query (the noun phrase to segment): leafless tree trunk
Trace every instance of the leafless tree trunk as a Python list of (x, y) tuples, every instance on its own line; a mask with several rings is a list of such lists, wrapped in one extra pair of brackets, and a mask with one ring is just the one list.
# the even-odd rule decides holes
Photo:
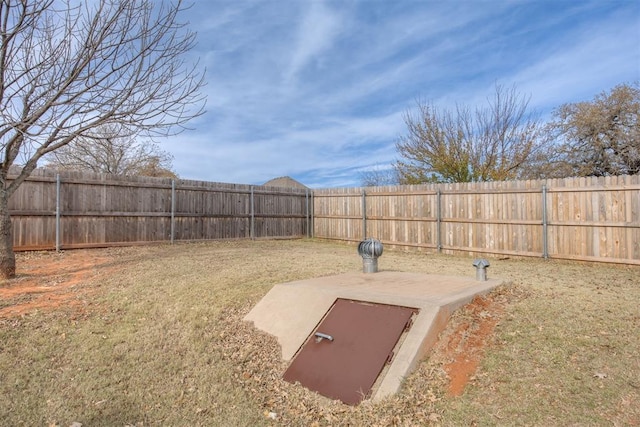
[(15, 255), (13, 251), (13, 242), (11, 220), (10, 216), (8, 215), (8, 197), (6, 194), (6, 190), (0, 190), (0, 212), (7, 212), (5, 215), (0, 215), (0, 252), (0, 272), (2, 277), (6, 278), (14, 276), (16, 267), (15, 259)]
[[(181, 0), (170, 3), (148, 0), (106, 0), (61, 2), (56, 0), (3, 0), (0, 5), (0, 186), (4, 189), (0, 194), (0, 277), (12, 277), (15, 271), (8, 203), (10, 197), (36, 167), (41, 158), (80, 137), (91, 137), (97, 128), (111, 124), (124, 125), (133, 132), (151, 135), (167, 135), (181, 130), (188, 120), (202, 113), (204, 99), (200, 92), (203, 82), (203, 74), (197, 72), (197, 64), (189, 66), (184, 55), (193, 47), (196, 36), (176, 20), (183, 7)], [(20, 173), (8, 181), (9, 168), (16, 163), (22, 166)]]

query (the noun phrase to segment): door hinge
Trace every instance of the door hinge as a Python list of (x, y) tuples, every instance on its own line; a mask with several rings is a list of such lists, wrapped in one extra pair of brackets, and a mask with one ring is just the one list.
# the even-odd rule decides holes
[(391, 351), (388, 356), (385, 362), (386, 365), (391, 364), (392, 361), (394, 356), (394, 352), (392, 351)]
[(410, 318), (405, 325), (404, 330), (404, 331), (408, 331), (411, 327), (413, 324), (413, 318)]

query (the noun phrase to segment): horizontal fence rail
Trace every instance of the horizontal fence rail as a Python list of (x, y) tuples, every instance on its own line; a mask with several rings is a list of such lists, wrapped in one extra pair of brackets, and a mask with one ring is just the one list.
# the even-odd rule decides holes
[(446, 253), (456, 253), (528, 256), (632, 264), (640, 264), (640, 175), (598, 178), (574, 178), (533, 181), (439, 184), (315, 190), (314, 195), (314, 237), (356, 242), (367, 237), (374, 237), (389, 245), (431, 249)]
[(181, 180), (138, 177), (123, 177), (75, 172), (56, 173), (48, 170), (36, 170), (19, 188), (10, 200), (9, 207), (12, 219), (14, 250), (62, 249), (140, 244), (144, 243), (225, 239), (284, 237), (301, 237), (310, 235), (309, 190)]
[(640, 176), (476, 183), (439, 184), (310, 190), (139, 177), (115, 177), (110, 175), (36, 170), (11, 198), (9, 205), (12, 218), (14, 249), (19, 250), (81, 248), (163, 242), (252, 238), (311, 237), (356, 242), (368, 237), (374, 237), (389, 245), (420, 248), (447, 253), (486, 254), (543, 257), (640, 265)]

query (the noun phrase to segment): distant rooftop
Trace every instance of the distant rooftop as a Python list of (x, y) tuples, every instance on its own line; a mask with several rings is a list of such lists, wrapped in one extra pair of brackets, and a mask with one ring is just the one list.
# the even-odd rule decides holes
[(283, 176), (285, 177), (280, 177), (272, 179), (263, 184), (264, 186), (268, 186), (288, 188), (297, 188), (304, 189), (308, 188), (308, 187), (292, 178), (288, 176)]

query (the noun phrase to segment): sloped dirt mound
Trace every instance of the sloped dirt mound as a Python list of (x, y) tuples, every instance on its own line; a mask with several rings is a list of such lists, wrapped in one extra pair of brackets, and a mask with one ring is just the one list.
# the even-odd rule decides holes
[(473, 377), (482, 359), (485, 346), (490, 343), (496, 326), (504, 313), (504, 305), (497, 294), (491, 294), (486, 297), (477, 297), (469, 304), (463, 308), (459, 316), (453, 319), (448, 329), (441, 335), (438, 350), (445, 361), (444, 368), (449, 380), (447, 391), (449, 396), (458, 396), (462, 394), (466, 386)]

